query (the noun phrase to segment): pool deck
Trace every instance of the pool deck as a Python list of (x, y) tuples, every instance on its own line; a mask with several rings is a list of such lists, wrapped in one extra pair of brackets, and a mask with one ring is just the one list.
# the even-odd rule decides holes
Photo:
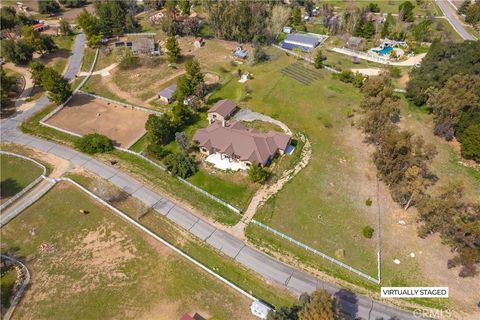
[(426, 53), (419, 54), (412, 57), (404, 61), (397, 62), (391, 61), (386, 58), (382, 58), (377, 56), (370, 55), (364, 52), (360, 52), (351, 50), (346, 48), (332, 48), (331, 51), (351, 56), (355, 56), (361, 59), (378, 63), (386, 65), (401, 66), (407, 67), (409, 66), (413, 66), (422, 61), (426, 54)]

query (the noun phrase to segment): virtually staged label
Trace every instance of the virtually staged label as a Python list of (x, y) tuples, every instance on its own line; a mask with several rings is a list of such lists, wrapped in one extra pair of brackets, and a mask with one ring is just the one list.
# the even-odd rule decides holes
[(448, 292), (448, 287), (381, 287), (381, 298), (448, 298), (449, 290)]

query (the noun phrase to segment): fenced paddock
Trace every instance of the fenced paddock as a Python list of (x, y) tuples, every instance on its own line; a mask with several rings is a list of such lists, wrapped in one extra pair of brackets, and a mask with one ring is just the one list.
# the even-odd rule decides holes
[(149, 113), (126, 106), (109, 102), (81, 93), (76, 93), (65, 106), (46, 121), (46, 123), (67, 131), (80, 135), (92, 133), (97, 133), (105, 135), (114, 141), (116, 146), (128, 148), (133, 143), (145, 132), (145, 123), (148, 117)]
[(302, 63), (297, 62), (288, 66), (281, 70), (282, 74), (295, 80), (305, 85), (309, 85), (313, 82), (321, 79), (321, 73), (317, 70), (315, 70), (303, 65)]

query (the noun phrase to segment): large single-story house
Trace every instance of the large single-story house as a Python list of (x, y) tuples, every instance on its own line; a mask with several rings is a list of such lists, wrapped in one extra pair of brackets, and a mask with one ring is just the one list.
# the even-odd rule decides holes
[(212, 123), (216, 121), (222, 122), (227, 120), (233, 115), (237, 108), (237, 106), (234, 101), (228, 100), (221, 100), (217, 102), (208, 110), (207, 114), (207, 118), (209, 123)]
[(304, 34), (296, 33), (290, 33), (292, 34), (287, 34), (285, 39), (281, 43), (282, 48), (291, 50), (292, 49), (297, 48), (305, 52), (309, 52), (319, 45), (321, 41), (321, 39), (313, 35)]
[(194, 135), (193, 141), (199, 148), (201, 153), (209, 156), (215, 154), (220, 156), (220, 159), (226, 159), (230, 162), (239, 162), (243, 164), (247, 167), (255, 163), (265, 166), (278, 154), (284, 154), (291, 141), (291, 137), (286, 134), (272, 131), (267, 133), (262, 133), (249, 129), (239, 122), (231, 122), (231, 123), (215, 121), (205, 128), (198, 129)]
[(167, 104), (171, 103), (173, 100), (173, 95), (176, 90), (176, 85), (172, 85), (162, 90), (158, 95), (159, 99), (163, 102)]

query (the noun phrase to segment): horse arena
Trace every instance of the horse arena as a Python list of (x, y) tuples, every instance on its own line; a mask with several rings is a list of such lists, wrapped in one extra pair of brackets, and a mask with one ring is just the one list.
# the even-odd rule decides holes
[(115, 104), (84, 94), (76, 93), (65, 107), (50, 118), (47, 123), (59, 128), (82, 135), (93, 133), (98, 133), (106, 136), (113, 140), (114, 144), (119, 147), (128, 148), (145, 133), (145, 123), (149, 115), (147, 112), (133, 109), (119, 104)]

